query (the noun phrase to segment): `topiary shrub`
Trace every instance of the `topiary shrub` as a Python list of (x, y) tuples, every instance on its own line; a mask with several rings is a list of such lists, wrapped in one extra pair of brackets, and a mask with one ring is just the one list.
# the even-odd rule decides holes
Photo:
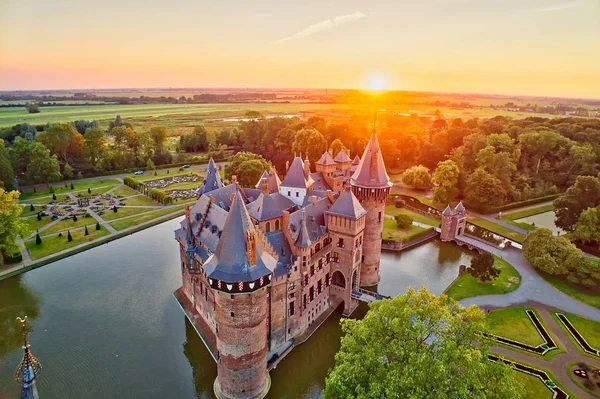
[(113, 212), (116, 213), (117, 213), (117, 209), (118, 210), (116, 205), (113, 205)]
[(50, 193), (54, 193), (54, 189), (53, 186), (50, 186)]
[(41, 212), (37, 214), (37, 220), (40, 221), (41, 221), (42, 217)]
[(77, 220), (78, 220), (76, 215), (73, 215), (73, 219), (72, 217), (73, 222), (77, 222)]
[(67, 233), (67, 238), (68, 242), (71, 242), (73, 239), (69, 230)]
[(97, 222), (95, 228), (96, 230), (100, 230), (101, 228), (100, 224), (101, 223)]
[(58, 237), (62, 237), (62, 232), (59, 232), (58, 235)]
[(91, 194), (91, 190), (89, 187), (87, 190), (88, 194)]
[(72, 182), (70, 185), (71, 190), (74, 190), (74, 186)]
[(39, 229), (36, 234), (36, 245), (41, 245), (42, 241), (40, 236), (39, 233)]
[(57, 199), (56, 194), (53, 193), (52, 198), (55, 202)]
[(34, 211), (35, 209), (34, 205), (32, 204), (30, 204), (30, 211)]
[(401, 214), (395, 216), (396, 223), (398, 228), (403, 229), (407, 229), (412, 226), (413, 220), (409, 215)]
[(89, 235), (89, 232), (86, 224), (84, 231), (84, 235), (86, 236)]

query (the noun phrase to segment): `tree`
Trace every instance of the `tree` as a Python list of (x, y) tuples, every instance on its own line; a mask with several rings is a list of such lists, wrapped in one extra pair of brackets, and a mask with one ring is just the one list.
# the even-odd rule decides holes
[(36, 245), (41, 245), (42, 243), (42, 242), (41, 238), (39, 234), (39, 229), (36, 233)]
[(555, 221), (555, 225), (567, 231), (573, 231), (574, 226), (583, 211), (588, 208), (596, 207), (600, 202), (600, 180), (592, 176), (578, 176), (574, 185), (570, 187), (563, 195), (555, 200), (554, 203), (556, 217)]
[(74, 184), (72, 183), (70, 183), (70, 189), (73, 190), (74, 190)]
[(395, 220), (398, 228), (402, 229), (406, 229), (412, 226), (413, 220), (413, 218), (408, 215), (404, 214), (399, 214), (395, 216)]
[(88, 128), (85, 132), (84, 138), (85, 144), (84, 152), (87, 157), (92, 165), (97, 165), (99, 159), (103, 157), (106, 151), (106, 137), (104, 132), (102, 129), (95, 127), (91, 128)]
[(573, 237), (586, 242), (593, 242), (600, 243), (600, 207), (588, 208), (582, 212), (574, 226)]
[(403, 183), (416, 189), (422, 190), (427, 189), (431, 187), (431, 177), (428, 168), (422, 165), (417, 165), (419, 166), (414, 166), (408, 169), (403, 173), (402, 178)]
[(485, 329), (485, 313), (476, 306), (465, 308), (444, 295), (437, 297), (423, 287), (417, 292), (410, 286), (406, 293), (389, 300), (374, 301), (370, 305), (370, 310), (362, 320), (345, 319), (341, 321), (343, 334), (340, 350), (335, 357), (335, 366), (327, 375), (324, 395), (326, 399), (359, 398), (473, 398), (503, 399), (524, 397), (524, 388), (516, 379), (511, 367), (487, 360), (488, 348), (487, 341), (474, 333)]
[(0, 266), (3, 262), (4, 256), (11, 256), (19, 251), (18, 238), (30, 236), (31, 231), (27, 222), (23, 219), (19, 218), (22, 212), (22, 207), (19, 205), (18, 200), (20, 193), (17, 191), (6, 191), (0, 187)]
[(554, 275), (567, 275), (570, 270), (574, 270), (580, 265), (584, 258), (582, 252), (577, 248), (565, 237), (555, 237), (549, 229), (539, 228), (528, 234), (523, 244), (522, 253), (526, 260), (536, 268), (543, 272)]
[(71, 234), (69, 230), (68, 231), (67, 238), (68, 242), (71, 242), (73, 239)]
[(154, 143), (155, 148), (155, 152), (159, 153), (163, 151), (165, 142), (167, 138), (167, 131), (165, 127), (160, 127), (156, 126), (151, 128), (149, 134)]
[(468, 177), (464, 195), (465, 202), (468, 206), (477, 210), (485, 210), (503, 203), (506, 196), (506, 193), (501, 181), (493, 175), (487, 172), (482, 168), (478, 168)]
[(28, 113), (40, 113), (40, 109), (38, 104), (36, 103), (30, 102), (25, 105), (26, 109), (27, 109)]
[(258, 181), (263, 172), (269, 169), (271, 165), (262, 156), (248, 152), (240, 152), (231, 158), (230, 162), (225, 167), (225, 178), (231, 180), (233, 175), (237, 176), (237, 179), (240, 184), (245, 187), (253, 187)]
[(13, 190), (15, 187), (15, 177), (13, 168), (11, 164), (9, 155), (7, 150), (4, 145), (4, 140), (0, 139), (0, 186), (3, 186), (7, 190)]
[(146, 164), (146, 169), (149, 170), (155, 170), (156, 168), (154, 162), (150, 159), (149, 158)]
[(82, 135), (70, 124), (54, 123), (49, 129), (37, 134), (35, 140), (45, 145), (50, 150), (51, 154), (56, 155), (62, 163), (69, 163), (80, 164), (84, 153), (85, 141)]
[(332, 151), (332, 156), (334, 157), (342, 150), (343, 150), (347, 153), (348, 153), (348, 149), (347, 148), (339, 138), (337, 138), (331, 143), (330, 148)]
[(207, 151), (210, 143), (206, 129), (203, 125), (199, 125), (193, 128), (193, 132), (190, 134), (180, 136), (180, 147), (183, 151), (188, 152), (202, 152)]
[(86, 224), (85, 226), (84, 233), (85, 236), (89, 235), (88, 229)]
[(327, 142), (324, 136), (316, 129), (303, 129), (298, 131), (292, 146), (292, 151), (298, 154), (302, 154), (308, 158), (313, 165), (316, 162), (327, 148)]
[(95, 228), (95, 230), (100, 230), (101, 228), (100, 224), (98, 223), (100, 222), (97, 222)]
[(451, 160), (446, 160), (437, 164), (432, 181), (436, 185), (433, 190), (435, 200), (442, 203), (448, 203), (454, 200), (458, 194), (458, 184), (460, 172), (457, 163)]
[(42, 143), (29, 141), (17, 136), (12, 146), (8, 148), (9, 157), (15, 173), (23, 182), (28, 184), (43, 183), (48, 183), (60, 180), (62, 176), (60, 170), (58, 160), (55, 155), (50, 156), (50, 151)]
[(63, 175), (65, 179), (71, 179), (74, 175), (74, 170), (69, 163), (65, 163), (64, 167), (63, 168)]
[(500, 270), (494, 267), (494, 256), (488, 253), (484, 253), (479, 255), (471, 260), (471, 264), (467, 271), (469, 274), (483, 283), (493, 280), (499, 276)]

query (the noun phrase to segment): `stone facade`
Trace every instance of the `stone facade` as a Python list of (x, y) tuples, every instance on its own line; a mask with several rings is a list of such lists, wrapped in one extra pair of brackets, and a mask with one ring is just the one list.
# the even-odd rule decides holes
[(461, 202), (452, 210), (449, 205), (446, 208), (442, 213), (441, 230), (440, 237), (442, 241), (452, 241), (458, 236), (462, 235), (465, 233), (467, 217), (466, 210), (462, 204)]

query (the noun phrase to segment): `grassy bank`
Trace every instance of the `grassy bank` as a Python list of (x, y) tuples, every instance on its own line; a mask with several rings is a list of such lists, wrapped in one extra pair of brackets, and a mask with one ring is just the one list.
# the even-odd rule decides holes
[(526, 239), (526, 235), (515, 231), (506, 227), (489, 221), (475, 216), (468, 216), (468, 222), (488, 230), (494, 233), (515, 241), (521, 243)]
[(69, 243), (68, 241), (66, 232), (60, 237), (56, 234), (52, 236), (42, 238), (42, 242), (39, 246), (35, 242), (35, 240), (26, 242), (26, 246), (29, 251), (30, 255), (33, 260), (47, 256), (57, 252), (65, 250), (109, 234), (109, 233), (106, 229), (96, 230), (93, 228), (89, 228), (89, 235), (85, 236), (84, 230), (82, 229), (71, 232), (73, 240)]
[[(486, 318), (488, 322), (488, 332), (506, 338), (518, 341), (529, 345), (536, 346), (543, 343), (543, 339), (525, 312), (526, 308), (516, 307), (518, 308), (507, 308), (495, 310), (488, 313)], [(538, 313), (538, 318), (541, 319)]]
[(423, 234), (428, 230), (424, 228), (412, 225), (406, 229), (399, 229), (396, 224), (396, 220), (387, 219), (387, 217), (384, 221), (384, 225), (382, 237), (385, 240), (401, 241), (405, 242)]
[(385, 214), (395, 216), (401, 214), (407, 215), (411, 217), (416, 222), (425, 224), (436, 227), (440, 227), (440, 220), (432, 217), (426, 216), (408, 209), (406, 208), (398, 208), (393, 205), (387, 205), (385, 209)]
[(485, 283), (480, 283), (476, 278), (465, 272), (460, 276), (446, 289), (445, 294), (458, 301), (463, 299), (482, 295), (503, 294), (513, 291), (519, 287), (521, 279), (520, 275), (514, 267), (504, 260), (494, 255), (494, 266), (500, 270), (500, 275), (493, 281)]
[[(84, 191), (89, 188), (92, 189), (105, 186), (115, 186), (121, 183), (116, 179), (106, 179), (87, 182), (74, 182), (72, 190), (69, 182), (61, 184), (55, 184), (51, 185), (56, 195), (79, 191)], [(23, 202), (28, 199), (46, 196), (52, 196), (51, 188), (37, 188), (35, 193), (32, 189), (26, 189), (22, 190), (19, 199)]]
[(568, 295), (581, 302), (585, 303), (598, 309), (600, 309), (600, 292), (594, 292), (583, 290), (577, 287), (572, 286), (568, 281), (562, 278), (554, 276), (549, 275), (538, 271), (541, 277), (547, 282), (564, 293)]
[(184, 206), (185, 205), (181, 205), (147, 213), (118, 220), (110, 223), (112, 227), (119, 231), (135, 225), (141, 224), (143, 223), (179, 210), (183, 210)]
[(116, 213), (111, 210), (106, 210), (101, 216), (104, 220), (109, 221), (130, 216), (146, 212), (149, 212), (153, 210), (153, 208), (139, 207), (118, 207)]

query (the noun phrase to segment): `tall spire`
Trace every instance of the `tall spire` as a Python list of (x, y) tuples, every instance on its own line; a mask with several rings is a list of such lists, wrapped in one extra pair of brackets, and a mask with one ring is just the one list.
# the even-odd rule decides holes
[(376, 133), (376, 114), (373, 128), (373, 132), (357, 167), (351, 178), (351, 184), (357, 186), (369, 188), (384, 188), (391, 187), (392, 184), (387, 173), (381, 152), (381, 150)]
[(313, 244), (309, 235), (307, 226), (306, 221), (306, 212), (305, 208), (302, 208), (301, 219), (301, 224), (299, 233), (295, 242), (297, 246), (302, 247), (308, 247)]
[(31, 330), (27, 323), (27, 316), (25, 316), (23, 320), (18, 316), (17, 321), (21, 326), (21, 333), (23, 336), (24, 346), (23, 344), (24, 355), (22, 360), (15, 373), (15, 379), (22, 384), (20, 399), (38, 399), (38, 394), (35, 381), (41, 370), (41, 363), (30, 353), (30, 345), (28, 339), (28, 335)]
[(206, 169), (206, 174), (202, 185), (196, 192), (197, 195), (205, 194), (218, 188), (224, 187), (223, 181), (219, 174), (218, 167), (211, 156)]

